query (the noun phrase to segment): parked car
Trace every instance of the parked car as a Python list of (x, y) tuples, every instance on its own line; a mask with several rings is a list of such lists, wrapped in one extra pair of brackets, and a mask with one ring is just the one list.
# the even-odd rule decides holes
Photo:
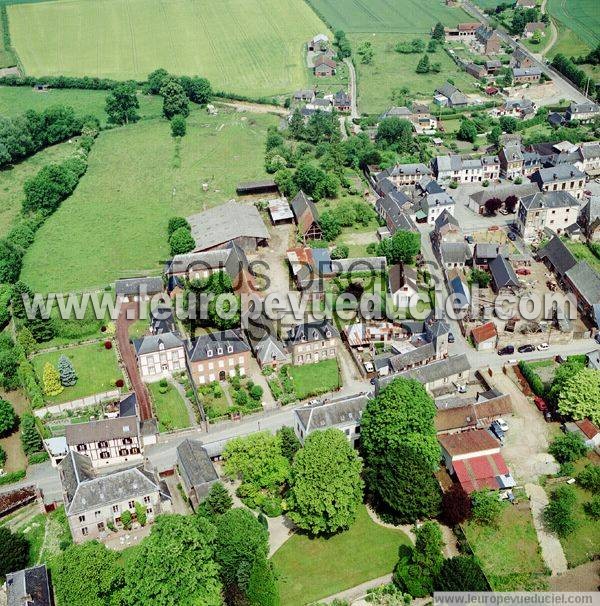
[(515, 350), (515, 349), (514, 345), (508, 345), (497, 351), (499, 356), (500, 355), (509, 355), (514, 354)]
[(453, 343), (455, 342), (455, 338), (452, 332), (449, 332), (448, 335), (448, 343)]
[(532, 273), (530, 269), (526, 268), (518, 268), (515, 272), (519, 275), (527, 276), (531, 274)]
[(504, 438), (504, 433), (495, 420), (490, 426), (490, 429), (497, 438), (502, 442)]
[(595, 334), (594, 338), (596, 342), (600, 344), (600, 332), (599, 332)]
[(526, 345), (521, 346), (518, 348), (518, 352), (521, 353), (530, 353), (535, 351), (536, 350), (535, 346), (530, 344), (526, 344)]
[(511, 231), (507, 233), (509, 240), (514, 241), (518, 238), (517, 237), (516, 234)]
[(548, 412), (548, 408), (546, 403), (544, 399), (539, 396), (535, 396), (534, 399), (534, 403), (538, 409), (539, 411), (544, 413)]
[(509, 214), (509, 212), (505, 209), (504, 208), (499, 210), (500, 214), (505, 215), (505, 216)]
[(549, 344), (545, 342), (538, 345), (537, 349), (540, 351), (545, 351), (549, 349)]
[(500, 428), (503, 432), (507, 432), (509, 428), (509, 426), (504, 419), (500, 418), (498, 419), (496, 419), (495, 423), (497, 423)]

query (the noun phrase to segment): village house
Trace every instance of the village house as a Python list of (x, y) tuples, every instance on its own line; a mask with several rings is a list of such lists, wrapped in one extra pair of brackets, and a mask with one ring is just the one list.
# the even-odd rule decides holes
[(286, 345), (294, 365), (300, 365), (314, 363), (327, 359), (335, 359), (339, 342), (339, 332), (327, 321), (323, 320), (298, 324), (289, 331)]
[(305, 90), (299, 90), (295, 92), (293, 96), (293, 100), (297, 103), (310, 103), (314, 100), (316, 95), (314, 89), (309, 89)]
[(430, 235), (435, 248), (439, 249), (439, 245), (444, 242), (463, 242), (464, 240), (463, 234), (460, 228), (457, 220), (451, 213), (445, 210), (435, 220), (434, 228)]
[(455, 314), (463, 313), (467, 311), (471, 302), (471, 297), (470, 290), (467, 284), (466, 277), (462, 271), (456, 269), (452, 269), (447, 272), (446, 278), (453, 307)]
[(566, 119), (569, 121), (576, 120), (585, 123), (590, 122), (600, 115), (600, 107), (596, 104), (590, 101), (587, 101), (583, 103), (578, 103), (572, 102), (566, 112)]
[(541, 22), (531, 22), (526, 24), (524, 32), (524, 37), (528, 39), (532, 39), (536, 31), (539, 31), (542, 37), (546, 36), (545, 35), (545, 23)]
[(532, 100), (523, 98), (521, 99), (507, 99), (503, 106), (496, 108), (492, 111), (493, 114), (499, 116), (508, 116), (518, 118), (526, 118), (534, 115), (537, 109), (536, 105)]
[(207, 497), (212, 487), (218, 480), (218, 475), (212, 462), (206, 450), (199, 441), (187, 438), (177, 446), (177, 470), (182, 481), (182, 487), (193, 508), (196, 509)]
[(330, 77), (336, 74), (337, 63), (332, 59), (324, 55), (320, 55), (315, 58), (314, 63), (314, 75), (318, 77)]
[(471, 62), (465, 66), (465, 71), (477, 79), (481, 79), (487, 76), (488, 74), (487, 68), (482, 64), (478, 64)]
[(558, 236), (554, 236), (546, 245), (538, 250), (537, 255), (540, 260), (552, 271), (556, 274), (560, 281), (563, 279), (567, 271), (577, 264), (577, 260)]
[(65, 435), (68, 449), (88, 456), (93, 467), (97, 468), (128, 463), (135, 463), (142, 460), (142, 440), (140, 430), (140, 424), (136, 408), (136, 394), (131, 394), (119, 403), (119, 417), (91, 421), (84, 423), (72, 423), (66, 426)]
[(178, 332), (155, 335), (147, 335), (133, 341), (133, 345), (137, 360), (142, 380), (149, 382), (153, 382), (169, 376), (176, 372), (185, 370), (185, 344)]
[(565, 191), (549, 191), (547, 192), (540, 192), (520, 199), (517, 214), (516, 224), (519, 232), (525, 241), (532, 242), (543, 230), (547, 228), (560, 235), (568, 227), (577, 221), (579, 209), (579, 203), (572, 195)]
[(545, 192), (555, 191), (565, 191), (569, 193), (579, 201), (583, 198), (585, 182), (585, 174), (574, 166), (570, 164), (561, 164), (554, 167), (540, 169), (532, 175), (532, 181), (538, 184), (541, 190)]
[(413, 185), (417, 184), (423, 176), (431, 175), (431, 171), (425, 164), (419, 163), (413, 164), (399, 164), (381, 172), (376, 175), (376, 180), (380, 181), (383, 179), (387, 179), (393, 183), (395, 187), (399, 187)]
[(513, 70), (513, 80), (514, 84), (537, 83), (540, 79), (542, 74), (542, 70), (537, 67), (519, 68), (514, 67)]
[(448, 82), (441, 87), (435, 90), (434, 99), (434, 103), (441, 106), (447, 106), (453, 108), (460, 107), (464, 107), (468, 105), (468, 98), (458, 89), (453, 85)]
[(268, 230), (258, 210), (254, 205), (240, 204), (234, 201), (231, 201), (187, 218), (191, 228), (191, 233), (196, 243), (193, 252), (225, 248), (231, 243), (236, 243), (245, 253), (254, 251), (260, 246), (266, 246), (270, 237)]
[(376, 201), (375, 209), (378, 214), (385, 222), (391, 236), (398, 230), (408, 231), (416, 233), (418, 229), (410, 215), (413, 209), (412, 201), (403, 193), (395, 189)]
[(352, 446), (357, 448), (360, 438), (360, 424), (362, 413), (368, 402), (368, 397), (363, 394), (334, 399), (325, 403), (307, 407), (298, 408), (294, 410), (294, 419), (293, 424), (294, 430), (300, 442), (304, 444), (307, 437), (314, 432), (334, 428), (343, 432)]
[(500, 151), (499, 156), (501, 171), (501, 175), (506, 178), (513, 180), (523, 176), (523, 165), (524, 161), (522, 148), (520, 142), (511, 142), (510, 144), (504, 145)]
[(291, 202), (292, 209), (298, 227), (299, 233), (304, 242), (311, 240), (318, 240), (322, 239), (322, 231), (319, 222), (319, 215), (315, 204), (301, 189)]
[(477, 351), (487, 351), (495, 349), (498, 339), (498, 333), (495, 324), (491, 321), (476, 327), (471, 330), (471, 337), (474, 346)]
[(197, 337), (187, 343), (187, 356), (190, 370), (193, 380), (199, 385), (203, 385), (217, 381), (224, 381), (238, 373), (242, 376), (246, 375), (250, 361), (250, 349), (237, 330), (227, 330), (219, 332), (215, 332)]
[(139, 278), (128, 278), (115, 281), (115, 291), (117, 302), (124, 303), (144, 301), (148, 301), (153, 297), (162, 293), (164, 289), (163, 280), (159, 277), (143, 277)]
[(465, 267), (471, 259), (471, 252), (467, 243), (463, 241), (451, 242), (442, 242), (439, 246), (439, 256), (442, 267), (448, 270), (451, 269), (464, 269)]
[(7, 573), (5, 586), (0, 588), (0, 602), (7, 606), (53, 606), (54, 602), (52, 589), (49, 581), (48, 572), (45, 564), (40, 564), (35, 566), (21, 570)]
[(404, 264), (397, 264), (390, 267), (388, 279), (389, 289), (394, 305), (398, 308), (409, 308), (412, 297), (418, 294), (417, 272), (415, 268)]
[(444, 30), (445, 36), (447, 40), (455, 40), (469, 42), (473, 41), (475, 38), (475, 33), (481, 24), (478, 22), (466, 22), (464, 23), (460, 23), (455, 27), (445, 27)]
[(520, 288), (520, 282), (509, 260), (504, 255), (499, 255), (489, 263), (489, 270), (492, 276), (491, 287), (495, 294), (498, 294), (506, 292), (513, 293)]
[(437, 218), (445, 211), (453, 215), (455, 211), (455, 202), (454, 198), (444, 191), (439, 191), (441, 192), (428, 194), (421, 198), (416, 209), (415, 217), (418, 222), (425, 222), (430, 225), (434, 225)]
[(533, 67), (535, 65), (533, 59), (524, 51), (520, 47), (516, 48), (511, 57), (510, 66), (514, 68), (519, 68), (524, 69)]
[(339, 90), (333, 97), (333, 104), (336, 109), (341, 112), (347, 112), (351, 110), (352, 103), (351, 96), (343, 90)]
[(488, 156), (483, 156), (480, 160), (482, 165), (483, 175), (483, 179), (491, 182), (500, 180), (500, 161), (498, 155), (490, 155)]
[(582, 208), (579, 220), (587, 239), (592, 242), (600, 242), (600, 196), (591, 196), (586, 204)]
[(579, 159), (573, 163), (575, 166), (589, 175), (597, 175), (600, 171), (600, 142), (587, 142), (581, 144), (578, 149)]
[(480, 54), (491, 55), (499, 53), (501, 49), (501, 39), (495, 30), (488, 28), (482, 24), (475, 32), (475, 37), (473, 44)]
[(501, 394), (494, 390), (490, 390), (479, 394), (476, 398), (460, 399), (454, 396), (439, 398), (435, 401), (436, 409), (436, 415), (434, 419), (435, 428), (438, 435), (466, 431), (474, 429), (486, 429), (496, 419), (512, 414), (513, 410), (510, 396), (506, 394)]
[(135, 503), (146, 509), (147, 523), (152, 523), (157, 514), (171, 512), (171, 497), (165, 484), (160, 482), (155, 472), (141, 465), (101, 475), (96, 474), (89, 456), (71, 451), (58, 467), (62, 485), (65, 510), (74, 543), (95, 539), (104, 540), (110, 532), (109, 525), (120, 526), (123, 512), (128, 511), (136, 519)]
[(487, 156), (483, 159), (463, 159), (460, 155), (444, 155), (435, 157), (433, 161), (433, 166), (434, 172), (438, 181), (455, 181), (459, 183), (468, 183), (481, 182), (485, 179), (496, 179), (499, 172), (499, 166), (498, 159), (494, 156)]
[(405, 328), (399, 322), (388, 322), (381, 320), (370, 320), (363, 322), (356, 322), (346, 325), (343, 329), (343, 334), (344, 338), (350, 347), (354, 348), (369, 347), (376, 343), (389, 343), (408, 338), (409, 334)]
[(511, 488), (516, 485), (500, 452), (500, 442), (484, 429), (476, 429), (458, 433), (438, 435), (438, 440), (441, 446), (444, 463), (450, 474), (455, 475), (458, 481), (467, 494), (487, 488), (494, 490), (502, 490)]
[(594, 306), (600, 305), (600, 277), (596, 271), (585, 261), (579, 261), (576, 265), (572, 267), (565, 272), (563, 281), (566, 289), (574, 294), (577, 300), (577, 306), (581, 313), (591, 319), (594, 318)]

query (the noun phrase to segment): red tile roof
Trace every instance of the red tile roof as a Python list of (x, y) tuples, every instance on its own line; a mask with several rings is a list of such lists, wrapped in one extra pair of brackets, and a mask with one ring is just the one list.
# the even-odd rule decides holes
[(489, 322), (475, 328), (471, 330), (471, 335), (475, 344), (479, 344), (492, 338), (497, 338), (497, 331), (494, 322)]
[(466, 23), (459, 23), (457, 27), (458, 31), (474, 31), (478, 29), (481, 23), (477, 22), (468, 22)]
[(508, 468), (501, 454), (496, 454), (455, 461), (453, 465), (456, 475), (465, 492), (470, 493), (476, 490), (480, 490), (484, 488), (497, 489), (501, 487), (496, 478), (501, 475), (505, 475), (509, 473)]
[(575, 423), (580, 430), (585, 434), (588, 439), (594, 438), (600, 431), (590, 420), (586, 418), (580, 421), (576, 421)]
[(451, 457), (468, 454), (472, 454), (501, 447), (499, 441), (493, 437), (484, 429), (469, 431), (453, 434), (442, 435), (438, 436), (438, 440), (443, 448)]

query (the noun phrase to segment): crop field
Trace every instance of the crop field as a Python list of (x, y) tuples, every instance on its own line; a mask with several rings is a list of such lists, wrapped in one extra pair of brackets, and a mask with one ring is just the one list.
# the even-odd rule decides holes
[(189, 215), (233, 198), (238, 182), (264, 178), (263, 153), (267, 127), (278, 123), (273, 115), (220, 111), (218, 116), (210, 116), (203, 110), (194, 110), (187, 121), (187, 133), (178, 147), (171, 137), (169, 123), (161, 119), (150, 119), (131, 125), (101, 132), (91, 152), (88, 169), (74, 193), (45, 223), (38, 232), (34, 243), (25, 256), (22, 278), (36, 291), (49, 292), (59, 285), (64, 292), (104, 286), (119, 278), (141, 271), (159, 271), (168, 254), (166, 227), (168, 219), (174, 215)]
[[(547, 12), (558, 22), (559, 38), (557, 45), (552, 49), (551, 54), (562, 52), (567, 55), (582, 54), (582, 43), (589, 49), (596, 47), (600, 42), (600, 12), (597, 0), (576, 0), (547, 0)], [(558, 52), (556, 47), (560, 47)]]
[(387, 34), (351, 34), (349, 38), (354, 49), (362, 42), (370, 41), (373, 47), (374, 55), (372, 64), (366, 65), (357, 61), (359, 96), (358, 102), (361, 111), (367, 113), (379, 113), (397, 103), (392, 102), (392, 91), (406, 86), (413, 97), (424, 99), (430, 102), (435, 88), (442, 85), (447, 78), (451, 78), (459, 89), (467, 94), (476, 91), (474, 78), (460, 69), (442, 49), (428, 54), (432, 63), (441, 63), (441, 73), (417, 74), (415, 71), (422, 54), (399, 54), (393, 49), (397, 43), (410, 40), (416, 36), (410, 35)]
[(155, 68), (162, 67), (175, 74), (200, 75), (207, 77), (217, 89), (256, 97), (288, 93), (306, 84), (308, 76), (303, 54), (303, 44), (317, 33), (326, 32), (326, 27), (303, 0), (224, 0), (217, 2), (210, 0), (94, 0), (61, 0), (56, 2), (10, 5), (8, 11), (12, 42), (27, 72), (33, 75), (103, 76), (118, 79), (142, 79)]
[(382, 33), (386, 32), (409, 33), (428, 33), (436, 22), (440, 21), (447, 25), (454, 25), (460, 22), (473, 20), (462, 9), (447, 7), (442, 0), (308, 0), (318, 14), (335, 29), (343, 29), (346, 33), (369, 32)]

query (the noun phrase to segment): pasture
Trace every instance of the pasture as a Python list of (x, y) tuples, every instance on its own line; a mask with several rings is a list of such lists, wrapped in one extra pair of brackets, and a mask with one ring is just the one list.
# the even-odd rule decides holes
[(441, 0), (307, 0), (320, 16), (335, 29), (341, 29), (348, 33), (383, 33), (388, 32), (422, 34), (429, 33), (436, 22), (440, 21), (447, 25), (455, 25), (460, 22), (473, 20), (462, 9), (449, 7)]
[(143, 79), (154, 69), (162, 67), (175, 74), (206, 76), (216, 89), (256, 97), (283, 94), (305, 86), (308, 80), (303, 51), (303, 44), (317, 33), (326, 33), (327, 28), (303, 0), (225, 0), (218, 2), (207, 0), (173, 0), (169, 2), (158, 0), (61, 0), (50, 2), (10, 5), (8, 11), (12, 42), (27, 72), (32, 75), (100, 76), (118, 79)]
[[(583, 50), (580, 45), (584, 44), (588, 49), (595, 48), (600, 42), (600, 11), (596, 0), (578, 0), (574, 2), (570, 0), (548, 0), (546, 9), (550, 16), (554, 18), (559, 31), (559, 41), (552, 50), (551, 55), (562, 52), (567, 55), (580, 54)], [(570, 30), (571, 34), (565, 30)], [(559, 50), (555, 49), (559, 46)]]
[[(267, 126), (277, 124), (277, 118), (268, 114), (253, 114), (219, 110), (219, 115), (211, 116), (197, 108), (188, 119), (187, 134), (178, 146), (171, 137), (169, 123), (161, 119), (150, 119), (131, 125), (101, 132), (91, 152), (88, 169), (74, 193), (40, 229), (32, 246), (26, 253), (22, 277), (35, 291), (50, 292), (59, 285), (63, 292), (102, 287), (118, 278), (142, 271), (158, 271), (169, 253), (166, 234), (167, 220), (174, 215), (187, 215), (224, 202), (234, 197), (237, 182), (265, 178), (263, 152)], [(208, 189), (203, 191), (204, 182)]]
[(367, 113), (379, 113), (397, 103), (392, 101), (393, 90), (406, 86), (413, 98), (431, 100), (435, 88), (443, 84), (446, 78), (451, 78), (457, 87), (465, 93), (475, 92), (475, 79), (460, 69), (443, 50), (439, 49), (434, 53), (428, 53), (431, 63), (441, 63), (441, 73), (416, 74), (415, 69), (423, 54), (399, 54), (394, 49), (396, 43), (413, 39), (413, 35), (386, 34), (353, 34), (349, 36), (353, 49), (366, 40), (372, 43), (374, 54), (372, 65), (365, 65), (356, 60), (359, 88), (359, 106), (361, 111)]

